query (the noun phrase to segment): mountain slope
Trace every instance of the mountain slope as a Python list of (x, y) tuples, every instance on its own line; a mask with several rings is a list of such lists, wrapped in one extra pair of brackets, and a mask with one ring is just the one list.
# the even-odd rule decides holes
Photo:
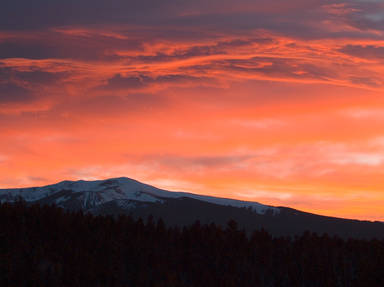
[(316, 215), (284, 207), (274, 207), (258, 203), (206, 196), (182, 192), (172, 192), (161, 189), (127, 178), (113, 178), (113, 179), (94, 181), (65, 181), (52, 185), (42, 187), (15, 189), (6, 189), (0, 190), (0, 202), (16, 202), (20, 197), (29, 203), (54, 204), (69, 210), (81, 210), (99, 215), (110, 215), (127, 214), (137, 217), (146, 218), (151, 215), (157, 218), (162, 218), (166, 224), (179, 226), (193, 224), (196, 220), (208, 224), (213, 223), (225, 226), (229, 220), (233, 219), (238, 222), (239, 226), (250, 232), (256, 229), (264, 228), (274, 235), (297, 235), (307, 231), (315, 232), (321, 234), (337, 235), (346, 238), (384, 238), (384, 223), (353, 220)]
[(124, 209), (131, 209), (136, 206), (141, 206), (156, 203), (162, 203), (168, 199), (185, 198), (190, 198), (219, 205), (238, 207), (246, 207), (259, 214), (264, 214), (268, 211), (274, 213), (278, 213), (279, 209), (274, 207), (265, 205), (255, 202), (249, 202), (194, 194), (182, 192), (172, 192), (161, 189), (127, 178), (113, 178), (113, 179), (90, 181), (64, 181), (56, 184), (40, 187), (13, 189), (0, 189), (0, 202), (11, 202), (16, 201), (20, 197), (28, 202), (53, 203), (61, 207), (74, 210), (79, 209), (86, 211), (93, 211), (101, 208), (106, 204), (114, 203)]

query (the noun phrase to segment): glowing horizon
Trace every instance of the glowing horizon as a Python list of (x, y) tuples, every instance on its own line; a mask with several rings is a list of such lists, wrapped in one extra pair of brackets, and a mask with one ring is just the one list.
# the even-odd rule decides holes
[(265, 0), (217, 1), (130, 1), (114, 0), (109, 2), (84, 0), (75, 3), (53, 2), (49, 7), (39, 0), (32, 9), (25, 0), (10, 5), (0, 12), (0, 189), (51, 184), (62, 180), (95, 179), (125, 176), (163, 188), (259, 202), (264, 204), (286, 206), (323, 215), (384, 221), (384, 15), (384, 4), (379, 1), (300, 1), (276, 1), (272, 4)]

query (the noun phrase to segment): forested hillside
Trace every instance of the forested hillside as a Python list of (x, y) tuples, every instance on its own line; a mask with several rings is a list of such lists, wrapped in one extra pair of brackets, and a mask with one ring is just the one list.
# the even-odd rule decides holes
[(197, 222), (193, 226), (167, 228), (162, 221), (134, 219), (128, 216), (111, 217), (105, 216), (96, 216), (79, 212), (68, 212), (58, 207), (36, 205), (28, 206), (21, 202), (13, 204), (0, 204), (0, 286), (168, 286), (323, 286), (384, 286), (384, 278), (381, 273), (384, 268), (384, 240), (347, 240), (308, 232), (298, 237), (274, 237), (262, 230), (256, 230), (249, 236), (237, 227), (236, 222), (230, 221), (225, 229), (215, 225), (204, 225)]

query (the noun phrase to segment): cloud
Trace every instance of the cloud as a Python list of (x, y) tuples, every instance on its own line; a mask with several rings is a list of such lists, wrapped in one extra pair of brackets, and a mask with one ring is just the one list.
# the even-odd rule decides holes
[(384, 153), (369, 153), (353, 152), (349, 152), (344, 154), (334, 155), (336, 157), (331, 161), (337, 164), (344, 165), (349, 165), (351, 164), (367, 166), (381, 166), (384, 162)]
[(320, 80), (318, 81), (325, 80), (334, 76), (334, 72), (330, 69), (326, 69), (304, 61), (303, 62), (287, 58), (279, 57), (255, 57), (243, 60), (235, 59), (230, 59), (217, 63), (226, 69), (239, 72), (243, 72), (251, 74), (256, 73), (277, 78), (288, 78), (304, 79), (306, 78)]
[(151, 78), (144, 76), (139, 76), (123, 77), (119, 74), (118, 74), (113, 77), (109, 79), (108, 80), (106, 85), (102, 86), (103, 89), (133, 89), (141, 88), (146, 86), (146, 82)]
[(361, 45), (347, 45), (342, 48), (339, 50), (343, 53), (353, 56), (366, 59), (375, 60), (384, 60), (384, 46), (380, 46), (368, 45), (365, 46)]
[(2, 42), (0, 45), (0, 59), (15, 58), (43, 59), (48, 58), (53, 58), (58, 57), (58, 53), (51, 47), (46, 44), (40, 43), (34, 43)]
[[(13, 110), (34, 110), (43, 102), (54, 101), (52, 97), (56, 92), (52, 91), (57, 89), (62, 81), (68, 77), (67, 72), (48, 72), (35, 69), (31, 67), (25, 67), (19, 70), (20, 69), (9, 67), (0, 67), (0, 97), (1, 111), (2, 113)], [(36, 104), (35, 108), (32, 107)]]
[(383, 30), (384, 24), (384, 20), (383, 16), (381, 12), (384, 7), (383, 1), (368, 1), (356, 0), (351, 3), (357, 12), (348, 16), (349, 23), (354, 27), (364, 31), (375, 30), (373, 31), (379, 32)]
[(55, 84), (57, 83), (68, 76), (68, 74), (64, 72), (50, 72), (35, 70), (37, 71), (24, 71), (26, 72), (21, 71), (17, 72), (17, 71), (13, 72), (13, 76), (22, 81), (28, 82), (32, 84)]
[(0, 104), (16, 103), (29, 102), (35, 99), (35, 96), (28, 90), (22, 87), (12, 83), (0, 83)]
[(125, 77), (120, 74), (118, 74), (107, 80), (106, 84), (94, 89), (111, 90), (134, 90), (146, 88), (155, 85), (181, 85), (191, 83), (196, 83), (203, 84), (206, 79), (182, 74), (166, 74), (158, 76), (149, 76), (145, 75), (127, 76)]
[(354, 77), (353, 76), (348, 79), (352, 82), (350, 83), (354, 83), (358, 85), (364, 85), (370, 87), (379, 87), (383, 86), (384, 82), (382, 79), (374, 77), (375, 76), (370, 77), (366, 77), (362, 76)]
[(46, 182), (47, 180), (46, 178), (37, 176), (29, 176), (27, 179), (32, 183), (36, 182), (40, 183), (41, 182)]
[(81, 112), (81, 111), (85, 106), (87, 108), (82, 112), (91, 114), (97, 114), (101, 113), (106, 116), (110, 116), (122, 114), (131, 114), (139, 111), (143, 111), (161, 107), (165, 104), (166, 100), (160, 96), (144, 93), (130, 93), (130, 94), (119, 96), (103, 96), (93, 97), (79, 101), (76, 103), (72, 103), (70, 107), (63, 109), (68, 111), (72, 108), (75, 108), (75, 111)]
[(126, 35), (112, 32), (109, 34), (102, 29), (98, 30), (91, 27), (83, 29), (79, 31), (75, 28), (42, 30), (8, 32), (0, 41), (0, 59), (15, 58), (23, 58), (39, 60), (40, 59), (54, 59), (95, 60), (106, 60), (111, 61), (118, 60), (120, 57), (110, 52), (116, 49), (135, 50), (140, 48), (142, 44), (142, 39), (132, 34), (126, 39)]
[(53, 2), (48, 5), (42, 0), (36, 0), (32, 6), (27, 0), (23, 0), (7, 4), (0, 12), (0, 30), (14, 30), (47, 29), (55, 27), (76, 26), (92, 26), (119, 25), (168, 28), (177, 27), (173, 33), (168, 29), (167, 34), (183, 36), (183, 32), (189, 34), (192, 27), (197, 37), (196, 29), (201, 31), (200, 35), (204, 34), (206, 30), (225, 31), (249, 31), (259, 29), (266, 29), (275, 32), (302, 38), (322, 38), (326, 36), (327, 27), (321, 24), (331, 20), (335, 20), (335, 15), (343, 18), (337, 21), (350, 22), (357, 26), (365, 19), (364, 26), (374, 27), (372, 23), (376, 23), (373, 12), (380, 8), (380, 2), (370, 2), (352, 1), (348, 3), (338, 0), (321, 1), (317, 0), (307, 1), (291, 0), (288, 6), (286, 1), (277, 0), (272, 4), (264, 0), (251, 1), (247, 0), (232, 1), (214, 0), (205, 1), (149, 0), (114, 0), (108, 3), (102, 0), (58, 1)]
[(260, 118), (262, 119), (252, 120), (233, 120), (231, 123), (238, 126), (253, 129), (261, 129), (280, 128), (284, 128), (287, 124), (287, 123), (280, 119), (268, 118)]
[(24, 67), (23, 69), (19, 69), (10, 67), (0, 67), (0, 75), (3, 81), (11, 81), (23, 83), (26, 83), (30, 85), (40, 85), (55, 84), (70, 75), (66, 72), (49, 72), (29, 67)]
[(377, 121), (384, 119), (384, 110), (380, 108), (371, 108), (367, 109), (361, 108), (353, 108), (351, 109), (345, 110), (341, 112), (343, 114), (350, 117), (362, 120), (367, 119), (371, 119)]
[[(323, 194), (326, 189), (340, 198), (358, 189), (377, 194), (382, 190), (383, 147), (370, 144), (369, 139), (384, 134), (382, 113), (384, 88), (383, 49), (384, 24), (383, 1), (301, 0), (202, 0), (190, 1), (168, 0), (82, 0), (74, 1), (18, 0), (8, 2), (0, 11), (0, 150), (10, 158), (0, 166), (1, 182), (9, 181), (8, 186), (40, 182), (51, 183), (64, 177), (92, 179), (119, 175), (160, 182), (164, 184), (189, 186), (199, 193), (213, 192), (231, 197), (241, 181), (241, 191), (255, 190), (257, 197), (294, 203), (300, 201), (312, 207), (316, 197), (301, 197), (306, 193)], [(298, 191), (299, 186), (311, 188)], [(328, 206), (330, 200), (320, 203)]]
[(267, 198), (272, 199), (287, 200), (291, 198), (292, 197), (292, 193), (286, 192), (280, 192), (273, 190), (264, 190), (254, 189), (256, 190), (252, 190), (237, 192), (236, 193), (237, 196), (243, 198), (248, 198), (248, 200), (257, 201), (261, 199), (265, 199)]
[(229, 170), (234, 169), (239, 169), (243, 168), (247, 165), (247, 161), (251, 160), (254, 157), (251, 155), (228, 155), (206, 156), (193, 156), (173, 155), (169, 155), (155, 156), (147, 156), (141, 159), (141, 161), (158, 165), (168, 169), (176, 169), (194, 171), (198, 171), (210, 169), (212, 168), (217, 169)]
[(1, 164), (7, 161), (8, 160), (8, 156), (1, 154), (0, 155), (0, 164)]

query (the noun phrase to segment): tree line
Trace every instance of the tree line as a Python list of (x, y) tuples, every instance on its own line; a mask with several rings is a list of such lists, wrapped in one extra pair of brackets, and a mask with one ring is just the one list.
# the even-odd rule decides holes
[(80, 212), (69, 212), (55, 206), (27, 205), (21, 201), (14, 204), (4, 203), (0, 205), (0, 286), (149, 286), (165, 287), (180, 286), (221, 286), (225, 287), (252, 286), (384, 286), (384, 240), (370, 240), (344, 239), (306, 232), (300, 236), (290, 237), (273, 237), (265, 230), (256, 230), (250, 235), (239, 229), (236, 222), (230, 220), (226, 227), (196, 223), (186, 227), (167, 227), (161, 219), (155, 221), (152, 216), (144, 220), (122, 215), (117, 217), (107, 216), (96, 216)]

